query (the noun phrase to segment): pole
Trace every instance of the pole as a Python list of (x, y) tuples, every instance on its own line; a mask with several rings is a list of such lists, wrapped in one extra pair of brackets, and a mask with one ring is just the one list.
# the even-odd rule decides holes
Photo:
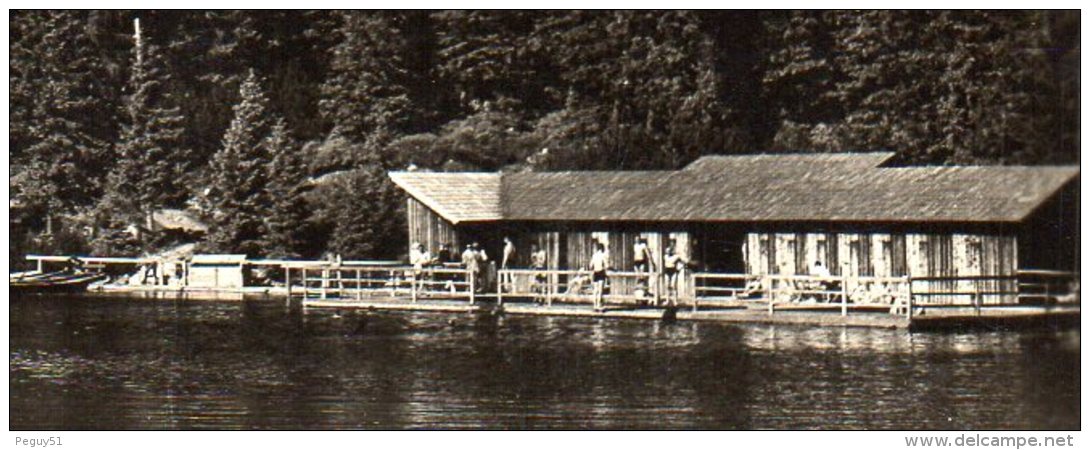
[(468, 290), (469, 288), (469, 302), (472, 306), (475, 302), (475, 287), (476, 282), (474, 273), (467, 270), (467, 276), (469, 283)]
[(772, 284), (774, 282), (772, 278), (766, 275), (764, 277), (766, 293), (768, 300), (768, 309), (769, 315), (774, 315), (774, 306), (775, 292), (774, 288)]
[(288, 301), (289, 303), (292, 296), (291, 279), (291, 271), (290, 267), (285, 267), (285, 283)]
[(841, 288), (842, 302), (841, 315), (846, 317), (847, 313), (847, 304), (848, 300), (847, 291), (847, 280), (848, 280), (847, 276), (842, 276), (841, 283)]
[(907, 307), (906, 318), (911, 322), (913, 315), (913, 295), (912, 280), (909, 276), (907, 279)]
[(505, 282), (505, 275), (509, 275), (504, 272), (504, 269), (500, 269), (498, 272), (498, 278), (499, 280), (497, 284), (497, 301), (498, 305), (503, 305), (503, 289)]

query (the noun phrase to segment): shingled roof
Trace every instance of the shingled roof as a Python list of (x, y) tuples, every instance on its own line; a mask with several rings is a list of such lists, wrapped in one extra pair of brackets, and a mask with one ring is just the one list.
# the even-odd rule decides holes
[(471, 173), (391, 172), (390, 176), (393, 182), (422, 203), (440, 215), (453, 223), (483, 221), (491, 221), (503, 219), (501, 200), (501, 173)]
[(676, 221), (935, 222), (1020, 222), (1078, 174), (1078, 167), (942, 166), (890, 168), (877, 167), (893, 155), (889, 153), (840, 153), (836, 154), (776, 154), (704, 157), (679, 171), (533, 172), (507, 174), (449, 173), (394, 173), (390, 175), (400, 187), (451, 222), (508, 220), (525, 221)]

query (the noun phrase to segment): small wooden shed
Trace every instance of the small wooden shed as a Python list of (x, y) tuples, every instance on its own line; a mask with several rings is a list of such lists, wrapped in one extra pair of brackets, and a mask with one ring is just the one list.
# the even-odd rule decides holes
[(246, 260), (246, 255), (236, 254), (199, 254), (193, 256), (188, 265), (187, 278), (187, 286), (194, 287), (239, 288), (244, 287), (244, 267)]

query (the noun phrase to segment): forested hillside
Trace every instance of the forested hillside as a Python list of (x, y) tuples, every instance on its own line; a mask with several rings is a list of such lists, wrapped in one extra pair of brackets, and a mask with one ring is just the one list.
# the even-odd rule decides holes
[(403, 198), (384, 175), (387, 170), (506, 170), (670, 169), (679, 167), (706, 153), (896, 150), (899, 164), (1047, 164), (1076, 162), (1079, 155), (1079, 12), (883, 12), (679, 12), (554, 12), (18, 11), (10, 12), (9, 102), (11, 261), (30, 251), (137, 255), (193, 236), (173, 236), (153, 226), (152, 211), (187, 208), (210, 224), (201, 250), (265, 256), (316, 257), (328, 251), (355, 258), (394, 258), (404, 251)]

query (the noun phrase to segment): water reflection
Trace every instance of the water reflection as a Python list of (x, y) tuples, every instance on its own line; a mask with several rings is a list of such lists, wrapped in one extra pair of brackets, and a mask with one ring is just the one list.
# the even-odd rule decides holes
[(26, 297), (11, 300), (10, 396), (12, 429), (364, 429), (375, 428), (816, 429), (1073, 428), (1079, 426), (1079, 332), (913, 334), (892, 330), (729, 325), (708, 323), (602, 320), (572, 318), (318, 310), (270, 298), (230, 302), (169, 299)]

